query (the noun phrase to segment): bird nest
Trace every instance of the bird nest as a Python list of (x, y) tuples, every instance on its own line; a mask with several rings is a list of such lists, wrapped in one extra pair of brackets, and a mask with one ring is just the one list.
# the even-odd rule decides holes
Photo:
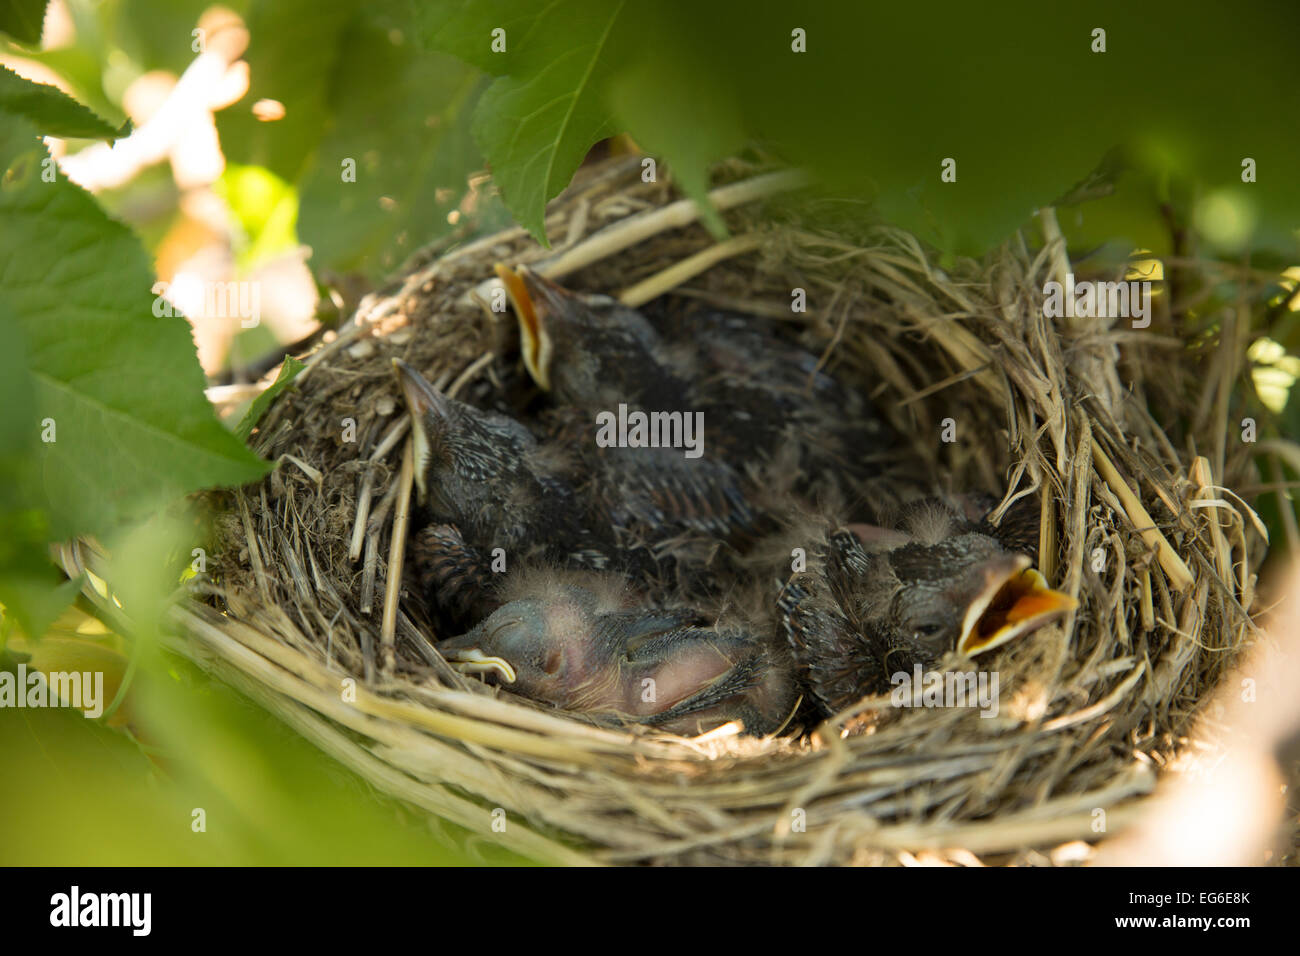
[[(542, 249), (519, 228), (416, 257), (309, 356), (296, 385), (275, 399), (251, 443), (278, 467), (265, 481), (219, 496), (221, 543), (206, 575), (174, 610), (175, 648), (261, 703), (384, 792), (536, 860), (579, 863), (895, 863), (926, 854), (957, 862), (1069, 862), (1132, 821), (1162, 768), (1186, 745), (1192, 717), (1250, 637), (1254, 575), (1263, 547), (1251, 510), (1229, 491), (1251, 475), (1247, 448), (1229, 437), (1229, 392), (1241, 366), (1238, 341), (1186, 340), (1189, 317), (1170, 313), (1169, 295), (1157, 291), (1151, 327), (1044, 316), (1044, 284), (1072, 272), (1050, 209), (1041, 212), (1042, 249), (1016, 238), (980, 262), (960, 260), (944, 267), (910, 234), (863, 224), (841, 206), (809, 197), (796, 174), (730, 165), (717, 171), (713, 198), (733, 237), (719, 243), (668, 182), (643, 183), (640, 163), (623, 159), (588, 168), (546, 214), (555, 249)], [(512, 317), (491, 311), (494, 263), (525, 264), (576, 289), (607, 292), (637, 306), (667, 292), (790, 323), (839, 380), (864, 392), (947, 487), (996, 494), (1004, 507), (1030, 499), (1041, 512), (1039, 567), (1054, 586), (1078, 599), (1077, 611), (994, 652), (1001, 692), (995, 717), (964, 707), (891, 707), (888, 695), (868, 699), (802, 734), (756, 739), (727, 728), (689, 739), (642, 727), (608, 728), (540, 706), (461, 675), (443, 660), (404, 558), (412, 515), (409, 423), (390, 362), (399, 357), (460, 398), (479, 404), (523, 385)], [(791, 311), (793, 289), (805, 290), (808, 310)]]

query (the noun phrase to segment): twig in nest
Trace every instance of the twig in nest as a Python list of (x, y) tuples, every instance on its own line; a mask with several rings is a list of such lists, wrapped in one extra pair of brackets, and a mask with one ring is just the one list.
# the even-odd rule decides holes
[(1155, 548), (1160, 562), (1176, 591), (1186, 591), (1192, 584), (1194, 579), (1189, 569), (1166, 538), (1155, 525), (1154, 521), (1119, 473), (1094, 437), (1092, 441), (1093, 462), (1098, 473), (1118, 498), (1132, 524), (1147, 545)]
[[(616, 254), (657, 234), (694, 223), (699, 217), (699, 207), (693, 199), (684, 199), (653, 210), (626, 218), (598, 231), (582, 242), (552, 258), (534, 263), (532, 268), (547, 278), (558, 279)], [(798, 170), (784, 170), (757, 176), (714, 189), (708, 196), (712, 204), (719, 212), (780, 193), (805, 187), (809, 181), (806, 174)], [(486, 298), (490, 297), (492, 289), (500, 286), (500, 279), (492, 278), (485, 281), (465, 295), (465, 302), (469, 304), (474, 293)]]
[(300, 458), (290, 454), (285, 454), (281, 456), (281, 461), (288, 461), (295, 465), (315, 483), (319, 489), (323, 480), (323, 474), (317, 469), (308, 464)]
[(370, 504), (373, 492), (373, 472), (368, 468), (362, 480), (361, 488), (357, 498), (355, 520), (349, 548), (349, 560), (353, 562), (359, 560), (364, 540), (364, 534), (370, 509)]
[(467, 384), (485, 367), (494, 359), (494, 352), (488, 351), (483, 354), (464, 370), (453, 383), (446, 393), (449, 398), (455, 398), (463, 387)]
[(241, 520), (245, 534), (247, 548), (259, 589), (264, 599), (269, 603), (270, 595), (265, 570), (263, 565), (256, 535), (252, 523), (245, 496), (242, 491), (237, 493)]
[(389, 554), (384, 608), (380, 634), (382, 663), (382, 670), (385, 676), (391, 676), (395, 663), (395, 640), (397, 616), (405, 548), (409, 522), (411, 490), (413, 485), (414, 463), (413, 443), (409, 439), (404, 448), (401, 470), (398, 480), (399, 491), (395, 509)]
[[(381, 532), (401, 488), (400, 475), (389, 482), (388, 488), (364, 525), (365, 555), (361, 595), (361, 612), (368, 616), (373, 609), (374, 590), (377, 572), (379, 543)], [(358, 510), (358, 519), (362, 518), (362, 512)]]
[(762, 240), (760, 235), (752, 234), (737, 236), (708, 247), (700, 252), (688, 257), (626, 289), (618, 297), (623, 304), (635, 308), (644, 304), (673, 289), (710, 268), (718, 262), (759, 249)]
[(362, 614), (368, 617), (373, 609), (374, 586), (377, 575), (378, 547), (378, 532), (373, 530), (365, 537), (365, 557), (363, 563), (363, 569), (359, 608)]
[[(374, 470), (368, 467), (362, 480), (361, 488), (358, 494), (354, 524), (349, 549), (349, 560), (355, 563), (361, 555), (363, 542), (368, 521), (373, 491)], [(403, 414), (388, 430), (367, 459), (370, 466), (385, 457), (409, 429), (411, 422), (409, 414)]]
[[(1230, 589), (1233, 584), (1232, 560), (1229, 545), (1224, 535), (1218, 513), (1212, 509), (1205, 515), (1208, 524), (1217, 570), (1220, 578)], [(1192, 507), (1196, 507), (1196, 502), (1209, 502), (1215, 500), (1214, 483), (1209, 460), (1202, 456), (1198, 456), (1193, 463), (1190, 473), (1191, 480), (1199, 486)]]

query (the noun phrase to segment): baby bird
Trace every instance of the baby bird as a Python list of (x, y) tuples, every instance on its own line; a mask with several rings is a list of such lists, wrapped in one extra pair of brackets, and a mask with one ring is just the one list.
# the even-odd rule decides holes
[(712, 437), (726, 461), (771, 463), (795, 477), (797, 490), (807, 493), (819, 481), (842, 493), (856, 480), (885, 469), (898, 456), (898, 438), (859, 393), (845, 387), (821, 368), (817, 357), (780, 336), (773, 320), (703, 308), (696, 305), (674, 303), (658, 310), (659, 324), (683, 372), (694, 382), (693, 391), (707, 419), (719, 423)]
[(407, 364), (394, 361), (401, 389), (412, 418), (417, 492), (428, 526), (415, 534), (413, 564), (437, 603), (457, 618), (492, 603), (492, 595), (483, 588), (496, 577), (490, 565), (495, 553), (509, 567), (542, 559), (566, 567), (602, 569), (619, 565), (611, 540), (573, 488), (567, 473), (568, 461), (555, 447), (541, 446), (528, 429), (505, 415), (484, 411), (443, 395)]
[(592, 501), (620, 537), (652, 544), (687, 531), (719, 540), (744, 538), (755, 530), (759, 517), (748, 498), (742, 477), (728, 465), (712, 456), (686, 457), (681, 449), (670, 447), (638, 447), (602, 446), (595, 439), (597, 427), (590, 411), (569, 406), (550, 410), (545, 416), (548, 438), (573, 451), (583, 464), (583, 475), (578, 481), (578, 492)]
[[(584, 486), (622, 536), (651, 545), (682, 534), (740, 540), (754, 531), (755, 518), (741, 473), (704, 444), (691, 458), (671, 441), (675, 429), (679, 438), (685, 438), (684, 426), (697, 422), (690, 383), (668, 363), (668, 348), (643, 315), (606, 296), (573, 293), (522, 266), (515, 272), (499, 264), (496, 271), (505, 284), (518, 318), (524, 364), (533, 380), (556, 402), (546, 416), (551, 436), (580, 456), (588, 478)], [(629, 412), (655, 417), (631, 448), (597, 441), (599, 414), (624, 415)]]
[(497, 265), (518, 317), (524, 363), (535, 382), (562, 404), (591, 411), (617, 408), (620, 402), (635, 410), (701, 413), (707, 434), (706, 454), (730, 473), (726, 479), (748, 492), (768, 486), (775, 475), (803, 495), (825, 488), (853, 501), (855, 482), (885, 466), (898, 442), (890, 427), (871, 411), (864, 399), (822, 371), (816, 357), (783, 339), (769, 320), (674, 303), (658, 309), (658, 323), (607, 296), (570, 291), (522, 267), (517, 272)]
[(742, 721), (746, 734), (765, 735), (780, 731), (797, 704), (794, 684), (783, 650), (745, 628), (708, 624), (697, 611), (681, 608), (629, 607), (617, 594), (554, 579), (522, 585), (515, 597), (466, 634), (444, 641), (438, 648), (462, 672), (486, 674), (515, 693), (608, 723), (644, 723), (675, 734), (696, 735), (732, 721)]
[(808, 568), (788, 578), (777, 599), (780, 632), (792, 651), (797, 673), (806, 689), (809, 705), (823, 716), (834, 715), (887, 683), (884, 655), (885, 647), (854, 618), (848, 598), (861, 570), (857, 565), (865, 555), (853, 534), (842, 529), (829, 534), (808, 555)]
[(829, 532), (816, 546), (807, 571), (789, 579), (778, 601), (783, 631), (808, 686), (811, 699), (829, 716), (864, 696), (888, 690), (891, 674), (935, 666), (952, 651), (966, 658), (985, 653), (1064, 615), (1078, 605), (1072, 597), (1050, 589), (1032, 565), (1031, 555), (1008, 548), (988, 521), (975, 522), (935, 499), (912, 505), (897, 529), (863, 526)]
[(559, 404), (589, 409), (615, 409), (622, 403), (650, 410), (685, 409), (690, 386), (668, 364), (667, 347), (653, 327), (641, 313), (605, 295), (574, 293), (522, 265), (514, 271), (499, 263), (495, 270), (505, 286), (519, 324), (522, 355), (526, 369), (536, 384)]

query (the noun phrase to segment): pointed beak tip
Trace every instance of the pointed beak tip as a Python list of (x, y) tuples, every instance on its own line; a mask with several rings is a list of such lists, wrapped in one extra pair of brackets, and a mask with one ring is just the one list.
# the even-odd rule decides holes
[(393, 359), (393, 366), (399, 385), (399, 389), (408, 410), (416, 422), (420, 422), (427, 412), (434, 411), (444, 417), (448, 411), (448, 400), (414, 368), (401, 360)]
[(391, 361), (393, 370), (400, 384), (405, 388), (418, 385), (422, 381), (422, 377), (414, 368), (404, 361), (394, 357)]

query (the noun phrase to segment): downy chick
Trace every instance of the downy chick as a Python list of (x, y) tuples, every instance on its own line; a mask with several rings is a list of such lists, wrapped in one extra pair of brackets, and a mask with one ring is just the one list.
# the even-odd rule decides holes
[[(515, 271), (497, 266), (518, 317), (524, 365), (535, 382), (561, 405), (588, 410), (613, 410), (621, 403), (633, 409), (702, 413), (708, 435), (706, 452), (717, 469), (727, 469), (729, 484), (750, 497), (777, 472), (800, 494), (813, 494), (826, 485), (853, 498), (855, 482), (886, 467), (898, 443), (890, 427), (872, 411), (863, 398), (822, 371), (816, 357), (781, 338), (769, 320), (672, 303), (658, 309), (658, 323), (607, 296), (568, 290), (523, 267)], [(742, 516), (737, 525), (752, 532), (753, 522)]]
[(911, 506), (895, 529), (859, 526), (856, 534), (843, 527), (827, 533), (814, 547), (807, 572), (791, 577), (779, 599), (783, 629), (813, 701), (829, 716), (864, 696), (887, 691), (892, 674), (933, 667), (952, 651), (966, 658), (985, 653), (1054, 620), (1078, 606), (1073, 598), (1052, 589), (1033, 567), (1031, 555), (1008, 547), (986, 521), (974, 522), (942, 502), (930, 500)]
[[(755, 531), (757, 518), (749, 500), (744, 475), (704, 442), (699, 455), (686, 456), (684, 448), (671, 446), (674, 428), (682, 439), (685, 425), (694, 425), (699, 410), (690, 382), (668, 365), (668, 348), (643, 315), (606, 296), (575, 294), (523, 267), (516, 272), (500, 265), (496, 268), (511, 298), (519, 324), (524, 363), (532, 378), (556, 403), (547, 418), (552, 436), (580, 456), (588, 474), (583, 490), (603, 508), (612, 526), (627, 538), (653, 545), (685, 533), (740, 543)], [(629, 413), (654, 416), (640, 448), (598, 443), (597, 415)]]
[(488, 674), (495, 683), (523, 696), (608, 723), (641, 723), (686, 736), (706, 732), (730, 721), (742, 721), (747, 734), (773, 734), (786, 723), (797, 699), (786, 655), (769, 640), (742, 627), (713, 626), (694, 609), (630, 607), (620, 597), (556, 579), (526, 584), (515, 592), (521, 595), (505, 604), (468, 633), (441, 643), (439, 649), (458, 670)]
[(493, 550), (501, 548), (508, 566), (541, 560), (565, 567), (603, 569), (621, 564), (608, 535), (572, 487), (563, 457), (553, 448), (541, 446), (526, 427), (504, 415), (484, 411), (443, 395), (407, 364), (393, 362), (412, 420), (415, 454), (415, 480), (426, 526), (413, 536), (415, 567), (439, 604), (458, 618), (495, 606), (488, 586), (495, 578), (490, 567)]

